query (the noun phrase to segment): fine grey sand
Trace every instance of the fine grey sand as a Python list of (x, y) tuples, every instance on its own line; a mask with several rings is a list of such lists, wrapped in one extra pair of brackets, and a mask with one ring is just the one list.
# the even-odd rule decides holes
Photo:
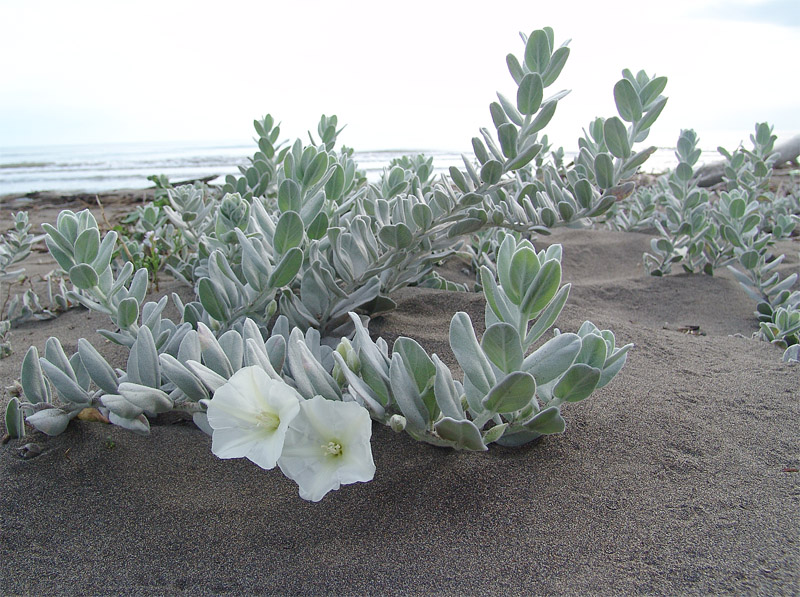
[[(650, 236), (597, 230), (561, 230), (535, 241), (536, 247), (562, 242), (564, 279), (573, 284), (569, 301), (556, 326), (574, 332), (586, 318), (615, 332), (618, 343), (635, 342), (624, 370), (607, 386), (584, 402), (566, 406), (567, 432), (517, 450), (495, 446), (485, 453), (463, 453), (432, 447), (374, 424), (372, 445), (377, 471), (373, 482), (346, 486), (313, 505), (298, 498), (296, 485), (276, 471), (264, 471), (245, 460), (218, 460), (210, 451), (211, 439), (179, 415), (156, 418), (149, 438), (100, 423), (72, 422), (65, 434), (51, 439), (35, 432), (0, 447), (0, 592), (4, 595), (220, 595), (281, 594), (516, 595), (725, 594), (792, 595), (800, 593), (800, 472), (798, 366), (781, 362), (781, 349), (750, 338), (756, 327), (753, 302), (730, 276), (674, 275), (660, 279), (646, 276), (640, 260)], [(483, 331), (482, 295), (407, 288), (396, 295), (398, 310), (371, 322), (371, 331), (391, 342), (400, 334), (414, 338), (457, 370), (447, 340), (450, 317), (464, 310)], [(122, 351), (104, 342), (94, 331), (109, 324), (105, 316), (74, 309), (51, 321), (27, 324), (13, 331), (14, 355), (0, 362), (1, 387), (12, 385), (27, 347), (58, 335), (69, 355), (84, 336), (120, 366)], [(797, 243), (786, 242), (779, 248), (788, 254), (783, 273), (798, 270)], [(27, 461), (17, 451), (25, 442), (39, 443), (44, 453)], [(54, 221), (61, 204), (37, 209), (36, 220)], [(704, 335), (689, 335), (678, 330), (685, 325), (696, 325)], [(47, 269), (47, 254), (37, 254), (38, 268)]]

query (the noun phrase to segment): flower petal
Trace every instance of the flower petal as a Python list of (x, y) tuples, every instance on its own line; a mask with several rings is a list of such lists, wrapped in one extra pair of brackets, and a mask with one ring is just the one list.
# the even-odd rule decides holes
[(212, 399), (207, 402), (208, 423), (212, 428), (212, 452), (220, 458), (231, 458), (246, 457), (263, 468), (268, 469), (274, 468), (282, 450), (288, 426), (300, 410), (299, 396), (295, 390), (282, 381), (274, 380), (260, 367), (246, 367), (236, 372), (227, 382), (216, 390)]
[[(368, 481), (374, 477), (375, 468), (370, 448), (371, 420), (366, 410), (354, 402), (330, 401), (319, 396), (300, 403), (300, 413), (291, 423), (287, 432), (283, 452), (277, 463), (284, 474), (298, 483), (301, 498), (317, 502), (330, 491), (338, 489), (343, 484)], [(339, 454), (332, 454), (331, 449), (338, 450)]]

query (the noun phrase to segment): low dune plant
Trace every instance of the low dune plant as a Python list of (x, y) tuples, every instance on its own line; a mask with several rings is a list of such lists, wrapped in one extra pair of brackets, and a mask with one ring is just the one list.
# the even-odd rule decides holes
[[(375, 472), (370, 450), (371, 419), (427, 443), (482, 452), (492, 443), (515, 446), (565, 429), (561, 406), (585, 399), (620, 372), (631, 344), (617, 348), (613, 333), (585, 322), (576, 333), (560, 333), (544, 341), (567, 300), (570, 285), (561, 285), (561, 246), (537, 252), (529, 238), (557, 226), (583, 225), (606, 212), (629, 187), (627, 180), (655, 149), (635, 151), (664, 107), (664, 79), (625, 71), (613, 91), (620, 116), (593, 122), (575, 165), (565, 167), (556, 150), (553, 165), (537, 158), (548, 140), (539, 137), (566, 91), (545, 97), (570, 55), (566, 43), (556, 48), (552, 29), (544, 28), (524, 37), (524, 59), (506, 58), (516, 89), (513, 100), (502, 95), (489, 107), (495, 130), (483, 129), (473, 140), (474, 156), (463, 156), (464, 167), (435, 178), (431, 160), (420, 156), (398, 160), (373, 184), (360, 173), (350, 148), (336, 149), (341, 128), (335, 116), (323, 116), (309, 143), (280, 141), (280, 127), (270, 115), (254, 123), (259, 151), (218, 189), (200, 183), (175, 188), (161, 180), (162, 196), (127, 220), (126, 240), (113, 230), (103, 235), (90, 212), (63, 211), (54, 225), (45, 225), (47, 247), (71, 281), (68, 299), (108, 316), (113, 328), (98, 333), (129, 350), (125, 369), (115, 369), (88, 340), (80, 339), (77, 352), (68, 357), (58, 338), (49, 338), (42, 354), (31, 346), (24, 359), (20, 378), (24, 399), (10, 401), (6, 413), (8, 432), (20, 437), (28, 424), (49, 435), (61, 434), (73, 418), (102, 420), (146, 435), (151, 417), (166, 411), (185, 411), (212, 439), (212, 452), (223, 458), (245, 457), (265, 468), (276, 467), (299, 484), (301, 497), (316, 501), (343, 484), (370, 480)], [(476, 257), (486, 305), (486, 330), (479, 341), (467, 313), (454, 314), (450, 328), (451, 348), (465, 375), (460, 379), (412, 338), (397, 338), (392, 347), (368, 334), (368, 318), (395, 307), (390, 294), (409, 285), (457, 288), (434, 269), (445, 258), (468, 251), (480, 233), (489, 241)], [(170, 296), (179, 319), (165, 316), (170, 297), (146, 300), (152, 272), (162, 268), (193, 288), (192, 299)], [(157, 246), (158, 262), (142, 263), (140, 248)]]
[(657, 182), (655, 226), (660, 236), (651, 240), (651, 251), (643, 256), (645, 267), (651, 275), (670, 274), (672, 264), (680, 263), (687, 273), (704, 272), (711, 275), (719, 267), (726, 266), (756, 302), (756, 314), (759, 324), (758, 337), (787, 349), (783, 358), (797, 360), (800, 349), (792, 348), (800, 339), (800, 292), (794, 289), (799, 275), (794, 273), (782, 279), (777, 270), (785, 256), (772, 254), (775, 243), (790, 236), (800, 221), (800, 208), (793, 193), (779, 196), (770, 190), (769, 183), (775, 158), (774, 147), (776, 137), (767, 123), (758, 123), (750, 137), (752, 149), (740, 147), (732, 152), (719, 148), (726, 161), (723, 176), (723, 189), (714, 194), (697, 186), (693, 169), (700, 155), (694, 130), (682, 130), (677, 146), (678, 167)]

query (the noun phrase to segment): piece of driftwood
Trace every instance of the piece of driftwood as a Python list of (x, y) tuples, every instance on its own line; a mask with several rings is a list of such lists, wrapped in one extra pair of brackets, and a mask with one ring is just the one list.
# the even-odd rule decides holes
[[(724, 160), (711, 163), (698, 168), (693, 177), (700, 187), (711, 187), (723, 181), (725, 161)], [(800, 154), (800, 134), (775, 145), (774, 151), (780, 155), (773, 164), (773, 168), (778, 168), (788, 163), (797, 164), (797, 159)]]

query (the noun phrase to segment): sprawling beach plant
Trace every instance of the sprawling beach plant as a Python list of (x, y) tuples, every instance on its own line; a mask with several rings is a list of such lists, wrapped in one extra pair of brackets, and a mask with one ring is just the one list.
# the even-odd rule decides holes
[[(646, 269), (652, 275), (660, 276), (671, 273), (672, 264), (681, 263), (684, 270), (690, 273), (704, 270), (707, 264), (706, 238), (711, 226), (708, 215), (709, 195), (707, 191), (699, 187), (693, 179), (694, 169), (700, 156), (699, 139), (693, 129), (682, 130), (678, 139), (675, 155), (679, 165), (664, 178), (659, 179), (655, 202), (662, 209), (663, 217), (653, 217), (653, 223), (660, 236), (651, 240), (651, 253), (645, 253), (643, 257)], [(653, 191), (645, 190), (635, 195), (648, 195)], [(707, 273), (714, 271), (707, 267)]]
[[(517, 88), (513, 102), (502, 95), (489, 107), (496, 132), (485, 129), (473, 141), (474, 156), (436, 181), (430, 159), (419, 156), (395, 161), (374, 184), (358, 171), (351, 148), (336, 148), (341, 129), (335, 116), (323, 116), (309, 144), (280, 142), (280, 127), (270, 115), (254, 123), (259, 151), (218, 190), (201, 183), (177, 187), (160, 180), (163, 196), (128, 219), (124, 239), (114, 230), (102, 235), (92, 213), (63, 211), (54, 225), (45, 225), (47, 247), (73, 284), (68, 299), (109, 316), (115, 328), (98, 333), (129, 350), (125, 369), (115, 369), (88, 340), (80, 339), (77, 352), (69, 358), (57, 337), (48, 339), (42, 355), (32, 346), (23, 360), (21, 377), (24, 399), (9, 402), (6, 425), (13, 436), (24, 433), (24, 421), (48, 435), (59, 435), (74, 417), (106, 421), (140, 433), (149, 433), (149, 417), (171, 410), (186, 411), (212, 438), (212, 452), (224, 458), (247, 457), (266, 469), (277, 466), (300, 486), (301, 496), (315, 501), (340, 485), (373, 478), (369, 418), (432, 444), (481, 451), (493, 442), (516, 446), (565, 429), (560, 406), (584, 399), (610, 381), (622, 367), (631, 344), (617, 348), (613, 333), (586, 322), (576, 333), (559, 333), (542, 343), (567, 300), (570, 285), (561, 285), (561, 246), (537, 252), (527, 237), (563, 225), (580, 225), (605, 212), (630, 185), (625, 181), (655, 149), (633, 152), (634, 143), (643, 141), (666, 101), (660, 94), (667, 80), (626, 72), (613, 91), (620, 116), (594, 122), (574, 168), (535, 160), (548, 140), (538, 138), (566, 91), (544, 98), (544, 90), (555, 82), (570, 52), (565, 43), (556, 49), (551, 28), (524, 36), (524, 60), (508, 55), (507, 64)], [(463, 238), (483, 231), (490, 241), (478, 275), (486, 300), (486, 329), (480, 342), (466, 313), (455, 314), (450, 327), (451, 348), (465, 375), (459, 382), (437, 355), (430, 355), (412, 338), (398, 338), (392, 347), (368, 334), (368, 318), (395, 306), (389, 295), (407, 285), (455, 288), (433, 269), (437, 263), (469, 246)], [(146, 301), (149, 279), (162, 267), (193, 288), (193, 300), (170, 296), (180, 319), (165, 317), (169, 297)], [(154, 260), (142, 262), (143, 250)]]
[[(784, 261), (784, 255), (776, 256), (771, 252), (775, 242), (790, 237), (800, 220), (800, 211), (792, 194), (779, 197), (769, 189), (776, 137), (767, 123), (758, 123), (750, 137), (752, 149), (739, 148), (732, 152), (719, 148), (726, 161), (723, 176), (725, 190), (712, 194), (696, 185), (694, 167), (700, 155), (695, 131), (683, 130), (678, 141), (676, 155), (679, 161), (677, 168), (658, 181), (657, 208), (654, 223), (660, 236), (651, 240), (651, 252), (643, 255), (646, 268), (653, 275), (669, 274), (674, 263), (680, 263), (685, 271), (691, 273), (703, 271), (709, 275), (725, 264), (757, 304), (755, 315), (760, 323), (757, 336), (785, 348), (797, 345), (800, 338), (800, 293), (794, 289), (798, 276), (795, 272), (782, 280), (776, 268)], [(786, 351), (784, 359), (797, 358), (799, 348)]]
[(29, 256), (34, 245), (41, 240), (43, 236), (36, 236), (30, 233), (31, 226), (27, 212), (14, 213), (12, 229), (0, 238), (0, 289), (3, 281), (10, 285), (4, 290), (0, 311), (0, 324), (5, 330), (0, 339), (0, 358), (11, 353), (11, 346), (8, 338), (11, 327), (32, 319), (43, 320), (55, 317), (58, 313), (66, 310), (74, 305), (66, 298), (67, 291), (63, 278), (53, 271), (45, 277), (48, 287), (48, 299), (47, 306), (42, 306), (42, 298), (30, 287), (20, 294), (11, 294), (14, 283), (21, 284), (27, 280), (24, 267), (8, 269), (20, 263)]

